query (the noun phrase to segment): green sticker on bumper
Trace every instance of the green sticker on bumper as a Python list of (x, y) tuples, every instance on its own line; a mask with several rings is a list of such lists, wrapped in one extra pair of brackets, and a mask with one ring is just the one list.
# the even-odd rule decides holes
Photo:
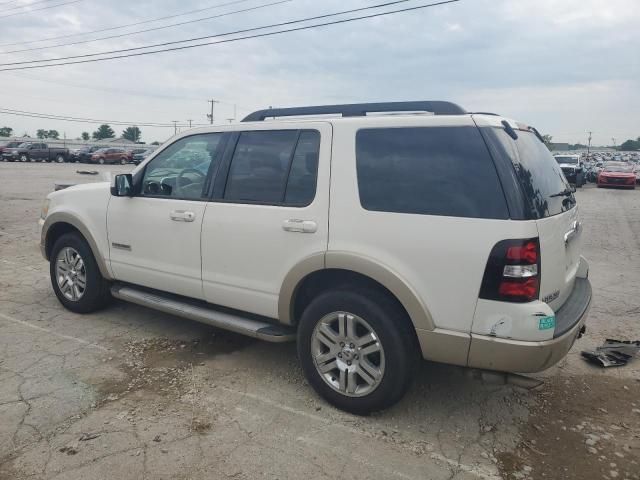
[(555, 316), (548, 316), (539, 319), (539, 330), (542, 330), (551, 329), (555, 327)]

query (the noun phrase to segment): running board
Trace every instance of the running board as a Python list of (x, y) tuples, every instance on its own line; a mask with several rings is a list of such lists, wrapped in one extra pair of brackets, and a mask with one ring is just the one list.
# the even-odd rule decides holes
[(171, 295), (164, 295), (160, 293), (154, 293), (128, 286), (115, 284), (111, 289), (111, 294), (116, 298), (139, 305), (206, 324), (229, 331), (274, 343), (286, 342), (295, 340), (296, 335), (294, 330), (285, 326), (220, 311), (176, 298)]

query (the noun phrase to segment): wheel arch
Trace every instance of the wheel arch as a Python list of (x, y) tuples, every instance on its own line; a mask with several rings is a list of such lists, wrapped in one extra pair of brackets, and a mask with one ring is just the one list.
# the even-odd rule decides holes
[(112, 279), (112, 276), (106, 263), (98, 248), (94, 238), (81, 220), (72, 214), (65, 212), (57, 212), (48, 216), (43, 225), (41, 236), (41, 249), (45, 259), (50, 260), (51, 251), (56, 240), (66, 233), (76, 232), (80, 234), (88, 244), (93, 254), (102, 276), (106, 279)]
[(414, 329), (427, 330), (434, 330), (435, 326), (429, 311), (412, 287), (398, 274), (390, 268), (371, 258), (349, 252), (328, 252), (324, 254), (317, 254), (307, 258), (295, 266), (287, 275), (280, 291), (278, 310), (280, 322), (290, 325), (296, 325), (302, 309), (311, 296), (340, 283), (359, 284), (377, 289), (386, 293), (402, 307), (413, 324)]

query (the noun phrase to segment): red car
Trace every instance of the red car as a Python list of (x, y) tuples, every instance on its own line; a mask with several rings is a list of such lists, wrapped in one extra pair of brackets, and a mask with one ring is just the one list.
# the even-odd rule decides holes
[(97, 163), (101, 164), (110, 163), (119, 163), (124, 165), (132, 161), (132, 157), (131, 153), (121, 148), (104, 148), (96, 151), (91, 155), (90, 159), (90, 163)]
[(597, 180), (597, 187), (618, 187), (635, 189), (636, 181), (633, 165), (622, 162), (607, 162), (604, 166), (603, 170), (599, 173)]

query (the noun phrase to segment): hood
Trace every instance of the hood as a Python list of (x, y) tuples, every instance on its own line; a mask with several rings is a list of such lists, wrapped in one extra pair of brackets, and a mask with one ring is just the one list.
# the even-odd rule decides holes
[(560, 168), (580, 168), (580, 165), (576, 164), (568, 163), (559, 163)]
[(76, 192), (105, 191), (110, 191), (111, 181), (103, 181), (91, 183), (69, 184), (65, 184), (64, 188), (53, 192), (46, 196), (50, 199), (55, 199), (62, 196), (72, 195)]

